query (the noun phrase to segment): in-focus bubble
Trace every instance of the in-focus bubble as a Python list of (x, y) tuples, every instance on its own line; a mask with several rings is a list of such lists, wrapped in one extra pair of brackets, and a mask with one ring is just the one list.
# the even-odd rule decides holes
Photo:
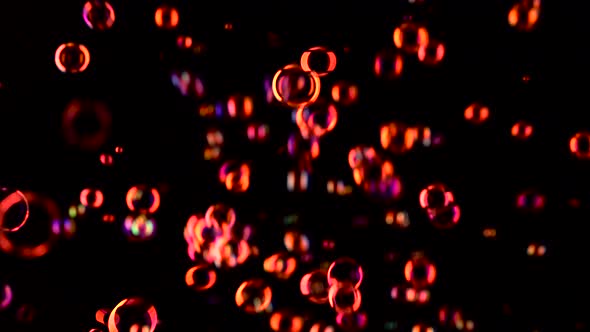
[(533, 132), (533, 126), (529, 123), (525, 121), (518, 121), (512, 126), (511, 131), (511, 135), (517, 139), (522, 140), (524, 140), (529, 139)]
[(83, 150), (92, 151), (97, 151), (105, 144), (110, 137), (112, 128), (112, 115), (107, 105), (101, 101), (80, 99), (73, 99), (65, 108), (62, 118), (62, 127), (64, 138), (67, 144), (71, 145)]
[(332, 87), (331, 92), (331, 96), (334, 102), (344, 106), (349, 106), (358, 102), (359, 96), (358, 86), (351, 82), (341, 80), (335, 83)]
[[(126, 298), (116, 305), (111, 312), (108, 319), (108, 328), (109, 332), (153, 332), (157, 326), (158, 318), (156, 309), (153, 305), (142, 298), (133, 297), (131, 298)], [(117, 322), (117, 317), (119, 318)]]
[(177, 27), (179, 22), (179, 14), (177, 9), (171, 6), (167, 5), (163, 5), (158, 7), (155, 13), (155, 22), (157, 27), (164, 29), (172, 29)]
[(411, 54), (415, 54), (419, 49), (422, 45), (427, 45), (429, 41), (429, 37), (428, 30), (423, 26), (416, 22), (406, 20), (396, 27), (393, 34), (393, 40), (396, 47), (402, 50), (407, 53)]
[(481, 124), (485, 122), (489, 118), (490, 112), (488, 107), (480, 103), (475, 102), (471, 104), (465, 109), (464, 114), (465, 119), (470, 122), (474, 124)]
[(290, 64), (277, 71), (273, 78), (271, 87), (275, 98), (280, 102), (288, 106), (295, 107), (306, 106), (316, 101), (320, 93), (321, 83), (318, 74), (312, 71), (308, 72), (304, 71), (298, 64)]
[(350, 284), (357, 288), (359, 287), (362, 281), (363, 277), (363, 271), (360, 265), (354, 259), (347, 257), (342, 257), (332, 262), (328, 270), (327, 275), (328, 281), (331, 286), (338, 285)]
[(427, 65), (433, 66), (439, 64), (443, 60), (445, 53), (445, 48), (444, 44), (440, 41), (430, 39), (427, 44), (423, 44), (419, 46), (418, 53), (418, 57), (419, 61)]
[(368, 325), (368, 315), (364, 312), (354, 312), (349, 314), (342, 313), (338, 313), (336, 317), (336, 323), (341, 330), (347, 332), (353, 332), (362, 331), (366, 329)]
[(150, 187), (146, 185), (138, 185), (130, 188), (126, 195), (126, 204), (129, 210), (133, 212), (146, 213), (154, 214), (159, 208), (160, 204), (160, 196), (159, 192), (156, 188)]
[(541, 0), (518, 0), (511, 8), (508, 14), (508, 22), (510, 26), (520, 31), (527, 32), (533, 30), (536, 26), (539, 19), (541, 7)]
[(83, 10), (83, 18), (87, 26), (92, 29), (100, 31), (105, 30), (111, 28), (115, 21), (115, 12), (113, 8), (109, 2), (105, 0), (90, 0), (85, 3)]
[(323, 46), (319, 46), (317, 47), (313, 47), (304, 52), (301, 57), (300, 64), (301, 62), (301, 68), (305, 71), (310, 72), (312, 71), (317, 73), (319, 77), (325, 76), (336, 69), (337, 58), (334, 52)]
[(429, 185), (420, 192), (419, 198), (420, 206), (424, 209), (437, 209), (442, 208), (447, 206), (454, 201), (454, 195), (447, 188), (444, 184), (438, 183), (433, 184)]
[(432, 225), (439, 229), (449, 229), (455, 227), (458, 223), (460, 219), (461, 214), (459, 205), (455, 203), (450, 203), (449, 205), (442, 207), (434, 209), (428, 209), (427, 211), (428, 217)]
[(360, 291), (351, 284), (347, 283), (342, 285), (334, 284), (330, 287), (329, 292), (329, 297), (328, 297), (330, 306), (338, 313), (342, 313), (349, 314), (355, 312), (360, 308), (362, 299)]
[(60, 45), (57, 49), (55, 53), (55, 63), (57, 67), (61, 72), (68, 73), (79, 73), (84, 71), (88, 66), (90, 62), (90, 53), (87, 48), (83, 45), (78, 43), (71, 42)]
[(297, 259), (291, 254), (287, 252), (280, 252), (272, 255), (265, 259), (263, 265), (265, 271), (272, 274), (280, 279), (287, 279), (291, 277), (295, 271), (297, 267)]
[(301, 294), (305, 297), (311, 302), (315, 303), (320, 304), (328, 302), (328, 298), (330, 286), (328, 282), (327, 273), (325, 270), (318, 269), (308, 273), (303, 276), (300, 282), (300, 288)]
[(378, 52), (375, 56), (373, 71), (375, 77), (382, 79), (392, 80), (401, 77), (403, 71), (404, 59), (402, 55), (399, 51), (390, 49), (385, 49)]
[(130, 215), (125, 218), (123, 225), (123, 229), (125, 234), (130, 241), (143, 241), (152, 239), (155, 235), (156, 227), (156, 221), (151, 217), (142, 213), (137, 215)]
[(0, 188), (0, 232), (13, 232), (17, 231), (24, 226), (28, 219), (29, 215), (29, 205), (25, 196), (21, 191), (4, 187)]
[(0, 311), (4, 310), (8, 308), (12, 302), (13, 298), (13, 295), (12, 288), (7, 284), (0, 283)]
[(209, 289), (214, 285), (217, 279), (217, 274), (213, 266), (206, 264), (200, 264), (190, 268), (185, 275), (185, 282), (188, 287), (197, 291), (201, 291)]
[(303, 317), (291, 310), (287, 309), (280, 309), (272, 313), (270, 317), (270, 327), (272, 331), (279, 332), (299, 332), (303, 331), (305, 321)]
[(320, 137), (334, 129), (337, 123), (338, 117), (338, 111), (335, 105), (324, 99), (319, 99), (315, 102), (306, 106), (301, 106), (297, 109), (296, 118), (296, 123), (300, 130), (302, 136), (306, 138), (312, 136)]
[(269, 285), (263, 279), (250, 279), (252, 280), (245, 281), (240, 285), (236, 292), (235, 301), (238, 307), (247, 313), (252, 314), (260, 313), (266, 310), (271, 303), (272, 297), (272, 291)]
[(590, 132), (579, 132), (574, 135), (570, 140), (569, 144), (570, 150), (574, 156), (580, 159), (590, 159)]
[(404, 275), (407, 281), (411, 283), (413, 287), (419, 290), (429, 286), (433, 284), (436, 278), (436, 269), (433, 263), (426, 257), (421, 253), (414, 253), (411, 258), (406, 264), (404, 268)]
[(93, 208), (97, 208), (101, 207), (104, 201), (104, 196), (102, 192), (98, 189), (86, 188), (81, 191), (80, 197), (80, 201), (83, 206)]

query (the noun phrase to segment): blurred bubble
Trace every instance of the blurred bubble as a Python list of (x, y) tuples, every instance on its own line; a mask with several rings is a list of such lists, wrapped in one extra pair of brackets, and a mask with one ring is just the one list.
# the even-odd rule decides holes
[(337, 59), (335, 53), (331, 51), (327, 48), (322, 46), (313, 47), (304, 52), (301, 57), (301, 67), (304, 71), (309, 72), (316, 72), (319, 77), (325, 76), (331, 72), (336, 68)]
[(103, 153), (103, 154), (100, 155), (99, 159), (102, 165), (108, 166), (112, 166), (113, 164), (113, 157), (112, 155)]
[(402, 74), (404, 62), (403, 56), (397, 50), (385, 49), (378, 52), (375, 57), (373, 71), (374, 75), (378, 78), (384, 79), (391, 80), (399, 78)]
[(300, 288), (301, 294), (305, 297), (310, 301), (314, 303), (320, 304), (328, 302), (328, 298), (330, 286), (328, 282), (327, 273), (326, 271), (319, 269), (308, 273), (304, 275), (301, 279), (300, 284)]
[(452, 193), (448, 191), (445, 185), (440, 183), (435, 183), (430, 185), (429, 185), (420, 192), (419, 198), (420, 206), (424, 209), (435, 209), (442, 208), (447, 206), (454, 201), (454, 197)]
[(520, 31), (527, 32), (533, 30), (537, 24), (540, 14), (541, 4), (541, 0), (518, 0), (511, 8), (508, 14), (508, 22), (510, 26)]
[(358, 331), (362, 331), (366, 329), (368, 324), (368, 315), (364, 312), (354, 312), (352, 313), (338, 313), (336, 317), (336, 322), (339, 328), (343, 331), (349, 332)]
[(288, 106), (295, 107), (305, 106), (315, 102), (319, 95), (321, 86), (320, 80), (318, 74), (312, 71), (308, 72), (304, 71), (298, 64), (290, 64), (277, 71), (272, 80), (272, 89), (274, 97), (280, 102)]
[(149, 216), (142, 213), (138, 215), (130, 215), (126, 217), (124, 221), (123, 228), (125, 234), (129, 240), (134, 241), (143, 241), (151, 239), (155, 236), (156, 224), (155, 220)]
[(424, 323), (418, 323), (413, 326), (411, 332), (435, 332), (435, 329), (431, 326)]
[(115, 19), (115, 12), (113, 8), (109, 2), (105, 0), (90, 0), (85, 3), (83, 10), (83, 18), (86, 24), (89, 28), (101, 31), (111, 28), (114, 23)]
[(236, 118), (245, 119), (251, 117), (253, 113), (254, 107), (254, 102), (253, 97), (247, 95), (239, 94), (235, 94), (228, 97), (226, 106), (229, 118)]
[(162, 5), (158, 7), (155, 13), (155, 22), (158, 27), (164, 29), (172, 29), (177, 27), (179, 22), (179, 14), (177, 9), (168, 5)]
[(391, 211), (386, 211), (385, 216), (385, 220), (386, 224), (391, 225), (393, 225), (402, 229), (404, 229), (410, 226), (410, 221), (408, 213), (405, 211), (401, 211), (389, 210)]
[(313, 324), (310, 329), (309, 332), (336, 332), (336, 329), (331, 325), (325, 322), (317, 322)]
[(410, 259), (406, 264), (404, 268), (404, 273), (405, 279), (413, 285), (417, 290), (422, 289), (433, 284), (436, 278), (436, 269), (433, 263), (421, 253), (414, 253)]
[(393, 35), (393, 40), (396, 47), (402, 50), (407, 53), (412, 54), (418, 52), (419, 48), (424, 45), (427, 45), (429, 41), (429, 37), (428, 30), (423, 26), (415, 22), (408, 20), (406, 20), (399, 25), (399, 26), (395, 28)]
[(73, 238), (77, 230), (76, 221), (72, 219), (66, 218), (67, 219), (53, 220), (52, 225), (52, 232), (56, 235), (60, 237), (65, 239), (69, 239)]
[(90, 60), (90, 54), (88, 50), (84, 45), (78, 43), (70, 42), (59, 45), (55, 53), (55, 63), (57, 67), (61, 72), (68, 73), (79, 73), (84, 71), (88, 67)]
[(315, 136), (311, 136), (305, 139), (300, 132), (295, 132), (289, 136), (287, 143), (287, 153), (292, 157), (296, 159), (303, 159), (307, 158), (314, 159), (318, 157), (320, 153), (319, 137)]
[(346, 81), (337, 81), (332, 87), (331, 92), (331, 96), (334, 102), (344, 106), (349, 106), (357, 102), (359, 98), (358, 86), (350, 82)]
[(16, 311), (16, 320), (21, 323), (29, 324), (33, 322), (33, 321), (37, 316), (38, 313), (36, 308), (32, 305), (27, 303), (28, 304), (24, 304), (20, 305)]
[(457, 225), (460, 218), (460, 210), (459, 206), (455, 203), (450, 203), (449, 205), (442, 207), (434, 209), (428, 209), (427, 212), (430, 221), (436, 228), (441, 229), (447, 229), (452, 228)]
[(590, 159), (590, 133), (586, 132), (579, 132), (574, 135), (570, 140), (570, 150), (577, 158), (582, 159)]
[(96, 189), (86, 188), (81, 191), (80, 197), (80, 201), (83, 206), (93, 208), (97, 208), (101, 207), (104, 201), (104, 197), (102, 192), (100, 190)]
[(4, 310), (8, 308), (12, 302), (13, 298), (12, 288), (7, 284), (1, 284), (0, 282), (0, 311)]
[(335, 194), (342, 196), (349, 195), (352, 193), (353, 189), (352, 185), (348, 185), (342, 180), (327, 180), (326, 185), (326, 189), (328, 193)]
[(107, 105), (100, 101), (94, 100), (74, 99), (68, 103), (63, 113), (62, 120), (62, 128), (65, 142), (82, 150), (97, 151), (107, 142), (111, 134), (112, 124), (112, 115)]
[(433, 66), (439, 64), (443, 60), (445, 53), (445, 49), (444, 44), (440, 41), (429, 39), (428, 43), (420, 45), (418, 51), (418, 60), (425, 64)]
[(200, 264), (190, 268), (186, 273), (185, 278), (185, 282), (188, 287), (197, 291), (201, 291), (209, 289), (216, 283), (217, 278), (217, 274), (215, 270), (211, 265), (207, 264)]
[(249, 123), (246, 129), (246, 132), (248, 139), (252, 142), (260, 143), (268, 140), (269, 132), (269, 127), (267, 124), (255, 123)]
[(363, 277), (363, 271), (361, 267), (354, 259), (347, 257), (342, 257), (332, 262), (328, 270), (327, 275), (328, 281), (331, 286), (338, 285), (350, 284), (357, 288), (359, 287), (362, 281)]
[(310, 243), (309, 239), (306, 235), (302, 233), (297, 231), (290, 230), (285, 233), (283, 240), (284, 245), (288, 252), (292, 252), (298, 254), (303, 254), (307, 253), (310, 247)]
[(466, 120), (474, 124), (480, 124), (484, 122), (488, 119), (489, 115), (489, 108), (486, 106), (476, 102), (471, 104), (465, 109), (464, 116)]
[[(356, 146), (352, 148), (349, 152), (348, 157), (348, 164), (351, 169), (356, 169), (360, 167), (363, 163), (368, 162), (376, 158), (377, 158), (377, 151), (372, 147), (359, 145), (361, 146)], [(359, 181), (356, 182), (359, 183)]]
[(280, 279), (287, 279), (291, 277), (295, 271), (297, 267), (297, 261), (295, 257), (291, 254), (287, 252), (280, 252), (272, 255), (265, 259), (263, 265), (265, 271), (272, 274)]
[(290, 192), (304, 192), (309, 189), (310, 173), (306, 169), (298, 168), (288, 170), (287, 175), (287, 190)]
[(430, 293), (428, 289), (416, 289), (406, 284), (398, 285), (392, 287), (390, 294), (392, 299), (403, 303), (411, 303), (422, 304), (427, 303), (430, 299)]
[(111, 312), (108, 319), (108, 328), (109, 332), (153, 332), (157, 326), (158, 320), (157, 312), (154, 306), (142, 298), (133, 297), (131, 298), (127, 298), (118, 303)]
[(360, 308), (361, 302), (361, 295), (360, 291), (351, 284), (347, 283), (342, 285), (337, 284), (333, 284), (330, 288), (328, 297), (330, 306), (338, 313), (342, 313), (349, 314), (355, 312)]
[(220, 182), (224, 184), (227, 190), (233, 192), (244, 192), (248, 190), (250, 183), (250, 168), (248, 164), (249, 163), (232, 161), (227, 161), (220, 167), (219, 174), (219, 178)]
[(522, 140), (524, 140), (529, 139), (533, 132), (533, 126), (530, 124), (524, 121), (518, 121), (512, 126), (511, 131), (511, 135), (516, 138)]
[(494, 228), (488, 227), (483, 230), (483, 236), (486, 238), (495, 239), (497, 234), (497, 230)]
[(184, 70), (185, 71), (172, 71), (171, 76), (171, 81), (173, 86), (177, 88), (181, 95), (184, 96), (192, 97), (198, 100), (205, 96), (205, 87), (204, 83), (202, 79), (198, 74), (188, 71)]
[(421, 143), (426, 139), (430, 139), (430, 131), (416, 127), (406, 125), (400, 122), (391, 122), (382, 125), (380, 129), (380, 141), (383, 148), (395, 154), (401, 154), (409, 151), (413, 149), (416, 143), (421, 142)]
[(281, 332), (299, 332), (303, 331), (305, 321), (303, 317), (295, 313), (291, 310), (285, 309), (280, 309), (272, 313), (270, 317), (270, 327), (272, 331)]
[(146, 185), (138, 185), (130, 188), (126, 195), (126, 204), (129, 210), (133, 212), (146, 213), (154, 214), (159, 208), (160, 204), (160, 196), (159, 191), (155, 188), (151, 188)]
[(538, 212), (544, 209), (546, 202), (546, 197), (542, 194), (535, 190), (531, 189), (523, 191), (519, 194), (516, 199), (516, 207), (522, 211), (529, 212)]
[(338, 111), (335, 105), (323, 99), (319, 99), (315, 102), (306, 106), (301, 106), (297, 109), (296, 118), (296, 123), (300, 130), (303, 137), (308, 137), (313, 136), (320, 137), (334, 129), (337, 123), (338, 115)]
[(236, 215), (235, 210), (231, 207), (227, 205), (223, 204), (215, 204), (210, 206), (207, 210), (205, 215), (205, 219), (209, 225), (213, 225), (214, 227), (226, 230), (230, 229), (235, 225), (236, 221)]
[(24, 226), (28, 219), (29, 215), (29, 205), (25, 196), (21, 191), (4, 187), (0, 188), (0, 232), (13, 232), (17, 231)]
[(261, 279), (250, 279), (252, 280), (245, 281), (240, 285), (236, 292), (235, 301), (238, 307), (239, 308), (249, 314), (261, 313), (269, 307), (272, 299), (272, 291), (266, 282)]
[(4, 253), (27, 259), (34, 259), (46, 255), (53, 247), (59, 238), (53, 231), (53, 227), (54, 221), (60, 222), (61, 216), (59, 207), (53, 199), (40, 193), (27, 191), (22, 193), (29, 204), (29, 218), (19, 231), (15, 232), (6, 232), (0, 229), (0, 248)]
[(542, 244), (533, 243), (529, 244), (526, 250), (528, 256), (536, 256), (540, 257), (545, 255), (547, 250), (547, 247)]

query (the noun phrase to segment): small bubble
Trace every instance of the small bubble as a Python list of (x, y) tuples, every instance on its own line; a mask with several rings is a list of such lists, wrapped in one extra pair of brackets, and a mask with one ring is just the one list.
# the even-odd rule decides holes
[(508, 14), (508, 22), (510, 26), (520, 31), (524, 32), (528, 32), (534, 29), (539, 19), (541, 6), (541, 0), (518, 0), (511, 8)]
[(77, 43), (70, 42), (60, 45), (57, 49), (55, 53), (55, 63), (57, 67), (61, 72), (68, 73), (79, 73), (84, 71), (88, 67), (90, 60), (90, 54), (88, 50), (84, 45)]
[(351, 284), (347, 283), (342, 285), (334, 284), (330, 287), (329, 292), (329, 303), (332, 308), (338, 313), (349, 314), (355, 312), (359, 309), (361, 305), (362, 297), (360, 291)]
[(396, 47), (402, 50), (407, 53), (412, 54), (418, 52), (419, 48), (424, 45), (427, 45), (429, 41), (429, 37), (428, 30), (423, 26), (417, 23), (407, 19), (395, 28), (393, 35), (393, 40)]
[(185, 278), (185, 282), (188, 287), (197, 291), (201, 291), (209, 289), (214, 285), (217, 279), (217, 275), (215, 269), (211, 265), (205, 264), (201, 264), (190, 268), (186, 273)]
[(235, 301), (238, 307), (247, 313), (252, 314), (260, 313), (266, 310), (271, 303), (272, 297), (272, 291), (266, 282), (261, 279), (250, 279), (252, 280), (245, 281), (240, 285), (236, 292)]
[(29, 218), (29, 204), (25, 196), (20, 190), (5, 188), (0, 188), (0, 232), (13, 232), (17, 231), (23, 227)]
[(273, 78), (271, 87), (274, 97), (280, 102), (288, 106), (295, 107), (305, 106), (315, 102), (319, 95), (321, 84), (318, 74), (312, 71), (308, 72), (304, 71), (298, 64), (290, 64), (277, 71)]
[(115, 12), (113, 8), (109, 2), (105, 0), (90, 0), (85, 3), (83, 10), (83, 18), (88, 27), (100, 31), (109, 29), (113, 26), (115, 19)]
[(569, 144), (570, 150), (574, 155), (576, 157), (580, 159), (590, 159), (590, 132), (580, 132), (575, 134), (570, 140)]
[(172, 29), (177, 27), (179, 22), (179, 14), (177, 9), (173, 7), (167, 5), (163, 5), (156, 9), (155, 16), (155, 22), (158, 27), (164, 29)]
[(518, 121), (512, 126), (511, 131), (511, 135), (517, 139), (522, 140), (524, 140), (529, 139), (533, 132), (533, 126), (530, 124), (524, 121)]
[(380, 51), (376, 54), (374, 62), (373, 71), (374, 75), (378, 78), (392, 80), (399, 78), (402, 74), (404, 65), (404, 59), (401, 53), (396, 50), (386, 49)]
[(482, 123), (486, 121), (489, 117), (490, 112), (488, 107), (477, 102), (471, 104), (465, 109), (464, 114), (465, 119), (470, 122), (477, 125)]
[(320, 304), (328, 302), (328, 298), (330, 285), (329, 285), (327, 277), (327, 272), (323, 270), (319, 269), (306, 274), (302, 278), (300, 282), (300, 288), (301, 294), (307, 298), (310, 301), (314, 303)]
[(331, 286), (336, 285), (350, 284), (357, 288), (359, 287), (362, 281), (363, 277), (363, 271), (361, 267), (354, 259), (347, 257), (342, 257), (332, 262), (328, 270), (327, 275), (328, 281)]
[(307, 72), (316, 72), (319, 77), (326, 76), (336, 68), (337, 59), (335, 53), (331, 51), (327, 48), (322, 46), (313, 47), (304, 52), (301, 57), (300, 63), (303, 70)]
[(412, 284), (414, 288), (418, 289), (422, 289), (433, 284), (436, 278), (436, 269), (433, 263), (421, 253), (414, 253), (411, 258), (406, 264), (404, 268), (404, 275), (406, 280)]

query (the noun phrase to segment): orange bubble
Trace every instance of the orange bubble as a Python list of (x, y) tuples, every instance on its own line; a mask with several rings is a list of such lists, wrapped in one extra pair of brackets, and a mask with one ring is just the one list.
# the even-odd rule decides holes
[(155, 21), (156, 25), (160, 28), (167, 29), (172, 29), (178, 26), (179, 20), (179, 15), (177, 9), (173, 7), (167, 5), (163, 5), (156, 9), (155, 16)]
[(570, 140), (569, 144), (570, 150), (574, 155), (576, 157), (580, 159), (590, 159), (590, 133), (584, 131), (575, 134)]
[(235, 301), (238, 307), (247, 313), (252, 314), (260, 313), (266, 310), (270, 305), (272, 298), (272, 291), (266, 282), (261, 279), (250, 279), (252, 280), (245, 281), (240, 285), (236, 292)]
[(286, 279), (290, 278), (295, 271), (297, 267), (297, 262), (296, 258), (288, 253), (276, 253), (265, 259), (263, 265), (265, 271), (274, 275), (280, 279)]
[(332, 131), (336, 126), (338, 118), (338, 112), (335, 105), (322, 99), (310, 105), (298, 107), (296, 114), (296, 122), (304, 138), (311, 136), (321, 137), (326, 133)]
[(431, 40), (426, 44), (420, 45), (418, 52), (418, 60), (425, 64), (433, 66), (439, 64), (443, 60), (445, 53), (445, 48), (443, 43), (439, 41)]
[(433, 332), (436, 330), (431, 326), (423, 323), (419, 323), (415, 325), (412, 328), (411, 332)]
[(145, 185), (137, 185), (139, 186), (134, 186), (129, 189), (126, 196), (126, 202), (127, 206), (130, 211), (134, 211), (151, 213), (155, 213), (159, 209), (160, 203), (160, 194), (156, 188), (150, 188)]
[[(155, 329), (158, 322), (157, 312), (155, 307), (141, 298), (134, 297), (132, 298), (126, 298), (117, 304), (110, 313), (107, 326), (110, 332), (125, 332), (129, 331), (144, 332), (153, 332)], [(116, 320), (117, 316), (119, 317), (119, 321)]]
[(429, 36), (428, 31), (426, 28), (415, 22), (409, 21), (405, 21), (395, 28), (393, 35), (393, 40), (396, 47), (403, 50), (405, 52), (412, 54), (418, 52), (419, 48), (424, 45), (427, 45), (429, 41)]
[(304, 71), (309, 72), (313, 71), (317, 73), (319, 77), (325, 76), (331, 72), (336, 68), (337, 59), (335, 53), (322, 46), (313, 47), (304, 52), (301, 57), (300, 64), (301, 62), (301, 67)]
[(415, 145), (419, 140), (421, 132), (418, 127), (409, 126), (399, 122), (390, 122), (392, 123), (387, 123), (381, 126), (380, 131), (380, 143), (383, 148), (395, 154), (400, 154), (405, 153), (413, 149)]
[(227, 101), (227, 112), (230, 118), (240, 118), (244, 119), (252, 116), (254, 108), (254, 102), (252, 97), (247, 95), (236, 94), (229, 97)]
[(246, 131), (247, 136), (250, 141), (255, 142), (263, 142), (267, 140), (269, 135), (269, 126), (265, 124), (255, 123), (250, 123), (247, 128)]
[(447, 206), (454, 201), (454, 197), (452, 193), (448, 190), (444, 184), (438, 183), (429, 185), (421, 191), (419, 197), (420, 206), (424, 209), (435, 209), (442, 208)]
[(310, 173), (305, 169), (296, 168), (288, 171), (287, 174), (287, 190), (290, 192), (303, 192), (309, 190)]
[(115, 19), (115, 12), (113, 8), (109, 2), (105, 0), (90, 0), (85, 3), (83, 10), (83, 18), (88, 27), (99, 31), (106, 30), (112, 27), (114, 23)]
[(283, 242), (287, 251), (296, 253), (301, 254), (307, 253), (310, 247), (310, 242), (308, 238), (305, 234), (295, 231), (287, 231), (284, 236)]
[(465, 109), (464, 116), (466, 120), (474, 124), (480, 124), (484, 122), (488, 119), (490, 111), (488, 107), (483, 105), (479, 103), (473, 103)]
[(57, 49), (55, 53), (55, 63), (57, 67), (61, 72), (68, 73), (79, 73), (84, 71), (88, 67), (90, 60), (90, 54), (88, 50), (84, 45), (76, 43), (71, 42), (60, 45)]
[(336, 285), (352, 284), (355, 288), (359, 287), (362, 281), (363, 277), (363, 271), (361, 267), (354, 259), (347, 257), (342, 257), (332, 262), (328, 270), (327, 275), (328, 281), (331, 286)]
[(375, 57), (373, 69), (373, 72), (377, 78), (392, 80), (401, 77), (403, 69), (404, 61), (403, 56), (397, 51), (387, 49), (378, 52)]
[(211, 288), (215, 284), (217, 277), (216, 271), (214, 270), (212, 266), (205, 264), (201, 264), (193, 267), (189, 269), (185, 275), (185, 283), (191, 288), (198, 291), (206, 290)]
[(102, 165), (109, 166), (113, 165), (113, 159), (112, 155), (102, 153), (99, 158)]
[(319, 269), (306, 274), (302, 278), (300, 282), (300, 288), (301, 294), (307, 298), (310, 301), (314, 303), (320, 304), (328, 302), (328, 298), (330, 286), (328, 282), (327, 276), (327, 272), (323, 270)]
[(237, 192), (244, 192), (248, 190), (250, 183), (250, 168), (248, 163), (240, 162), (234, 162), (230, 161), (224, 163), (221, 167), (219, 171), (219, 179), (225, 186), (228, 191)]
[(422, 289), (433, 284), (436, 278), (436, 269), (433, 263), (421, 253), (414, 253), (411, 258), (406, 264), (404, 268), (404, 275), (407, 281), (411, 283), (416, 289)]
[(332, 98), (335, 102), (340, 104), (344, 106), (348, 106), (358, 102), (359, 95), (358, 86), (350, 82), (344, 81), (338, 81), (332, 86), (331, 93)]
[(533, 126), (530, 124), (524, 121), (518, 121), (512, 126), (511, 131), (511, 135), (516, 138), (522, 140), (524, 140), (529, 139), (533, 132)]
[(17, 231), (23, 227), (29, 218), (29, 204), (25, 196), (21, 191), (2, 187), (0, 187), (0, 232), (13, 232)]
[(343, 313), (347, 314), (355, 312), (359, 309), (361, 305), (362, 299), (360, 291), (351, 284), (347, 284), (341, 285), (333, 284), (329, 290), (329, 297), (328, 297), (330, 306), (335, 309), (336, 313)]
[(104, 198), (103, 194), (100, 190), (96, 189), (90, 189), (89, 188), (82, 190), (82, 191), (80, 195), (80, 200), (81, 204), (87, 207), (98, 208), (103, 205)]
[(512, 6), (508, 14), (508, 21), (509, 25), (515, 28), (520, 31), (527, 32), (533, 30), (537, 24), (540, 14), (541, 4), (541, 0), (518, 0), (518, 2)]
[(428, 217), (432, 225), (439, 229), (447, 229), (452, 228), (457, 225), (461, 215), (460, 208), (456, 203), (452, 202), (446, 206), (434, 209), (428, 209), (427, 211)]
[(281, 309), (274, 312), (273, 313), (270, 318), (270, 327), (272, 331), (279, 332), (299, 332), (303, 331), (305, 321), (303, 317), (287, 309)]
[(305, 106), (314, 102), (318, 97), (320, 92), (321, 84), (318, 74), (312, 71), (308, 72), (304, 71), (298, 64), (289, 64), (276, 72), (272, 81), (272, 89), (274, 97), (280, 102), (288, 106), (295, 107)]

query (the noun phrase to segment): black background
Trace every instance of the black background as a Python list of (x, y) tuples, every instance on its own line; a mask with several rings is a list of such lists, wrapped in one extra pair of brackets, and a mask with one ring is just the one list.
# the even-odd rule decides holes
[[(297, 291), (299, 277), (324, 262), (344, 255), (356, 258), (366, 270), (362, 307), (369, 315), (369, 331), (382, 330), (385, 321), (399, 321), (399, 330), (409, 331), (415, 322), (433, 322), (440, 304), (461, 306), (481, 331), (570, 331), (583, 328), (588, 316), (586, 265), (588, 254), (586, 229), (589, 195), (588, 161), (574, 159), (568, 148), (569, 137), (590, 127), (586, 119), (588, 54), (583, 10), (573, 3), (544, 2), (538, 29), (530, 33), (515, 32), (506, 21), (512, 1), (428, 1), (420, 6), (397, 1), (385, 3), (285, 3), (280, 5), (186, 2), (171, 3), (180, 11), (180, 26), (174, 31), (157, 30), (153, 18), (160, 1), (111, 1), (117, 16), (112, 30), (100, 32), (89, 29), (81, 18), (83, 1), (41, 2), (3, 2), (0, 6), (0, 102), (0, 185), (44, 193), (55, 199), (65, 211), (86, 187), (99, 187), (107, 196), (103, 212), (117, 215), (115, 224), (101, 224), (99, 212), (78, 221), (78, 234), (38, 260), (22, 261), (7, 255), (0, 256), (0, 278), (12, 286), (15, 298), (11, 308), (0, 313), (0, 331), (83, 331), (98, 326), (93, 317), (98, 308), (111, 307), (127, 296), (145, 296), (157, 306), (161, 331), (201, 330), (206, 331), (267, 330), (268, 319), (239, 313), (232, 299), (241, 281), (261, 275), (273, 285), (275, 308), (292, 307), (318, 319), (333, 320), (331, 310), (306, 303)], [(286, 172), (294, 163), (280, 151), (293, 127), (286, 107), (265, 104), (263, 80), (285, 65), (299, 60), (301, 52), (322, 44), (334, 50), (338, 57), (337, 71), (321, 80), (327, 86), (339, 78), (359, 84), (360, 103), (340, 110), (337, 128), (322, 140), (320, 158), (315, 162), (309, 193), (288, 193), (285, 186)], [(325, 193), (325, 179), (338, 178), (353, 183), (346, 155), (355, 144), (379, 144), (378, 126), (388, 119), (426, 125), (445, 136), (445, 144), (435, 149), (420, 149), (403, 156), (391, 156), (405, 184), (405, 196), (397, 203), (377, 203), (357, 192), (346, 198)], [(235, 206), (239, 222), (255, 225), (254, 241), (262, 255), (231, 271), (222, 271), (213, 290), (196, 294), (183, 284), (184, 273), (191, 265), (181, 233), (188, 217), (219, 201)], [(194, 68), (204, 76), (208, 101), (216, 101), (238, 92), (255, 96), (255, 119), (270, 124), (270, 144), (246, 144), (244, 122), (200, 119), (196, 102), (180, 95), (170, 82), (171, 69)], [(427, 67), (408, 57), (401, 80), (386, 82), (372, 77), (371, 65), (377, 51), (392, 46), (392, 31), (406, 14), (425, 20), (431, 35), (445, 42), (447, 53), (440, 67)], [(113, 133), (107, 145), (99, 152), (82, 152), (64, 144), (60, 117), (69, 100), (78, 97), (100, 99), (108, 104), (113, 114)], [(298, 225), (308, 233), (317, 258), (287, 282), (276, 281), (262, 270), (262, 259), (282, 249), (283, 217), (298, 213)], [(391, 286), (402, 281), (402, 264), (414, 250), (424, 250), (435, 262), (439, 272), (430, 304), (422, 308), (396, 304), (386, 298)], [(156, 215), (158, 237), (146, 243), (126, 243), (120, 227), (126, 214), (125, 193), (135, 183), (156, 186), (162, 194), (162, 207)], [(252, 185), (247, 194), (229, 194), (216, 180), (217, 164), (202, 159), (206, 128), (213, 125), (223, 128), (226, 135), (225, 158), (253, 162)], [(449, 185), (463, 211), (458, 228), (442, 233), (429, 225), (418, 205), (418, 191), (436, 180)], [(87, 71), (74, 75), (59, 73), (52, 59), (57, 46), (69, 40), (85, 44), (92, 53)], [(514, 210), (515, 195), (530, 187), (547, 195), (547, 206), (541, 215), (531, 215)], [(383, 216), (386, 207), (405, 209), (410, 212), (411, 228), (401, 231), (385, 227)], [(476, 127), (463, 119), (464, 108), (475, 100), (490, 105), (490, 121)], [(190, 35), (207, 46), (206, 55), (199, 57), (178, 53), (174, 42), (179, 34)], [(519, 119), (534, 124), (533, 138), (523, 143), (510, 138), (510, 127)], [(110, 169), (99, 164), (100, 152), (113, 152), (115, 145), (125, 149)], [(28, 303), (37, 313), (31, 323), (15, 321), (16, 307)], [(525, 249), (533, 241), (547, 244), (547, 256), (531, 260)], [(497, 240), (482, 238), (483, 227), (498, 227)], [(361, 215), (368, 219), (368, 228), (352, 228), (352, 220)], [(335, 239), (335, 252), (321, 250), (322, 239)], [(383, 257), (389, 250), (400, 254), (394, 263), (384, 263)], [(575, 209), (566, 205), (569, 198), (580, 198), (583, 207)], [(279, 35), (280, 44), (273, 46), (268, 42), (268, 33)], [(233, 31), (224, 30), (225, 23), (233, 23)]]

